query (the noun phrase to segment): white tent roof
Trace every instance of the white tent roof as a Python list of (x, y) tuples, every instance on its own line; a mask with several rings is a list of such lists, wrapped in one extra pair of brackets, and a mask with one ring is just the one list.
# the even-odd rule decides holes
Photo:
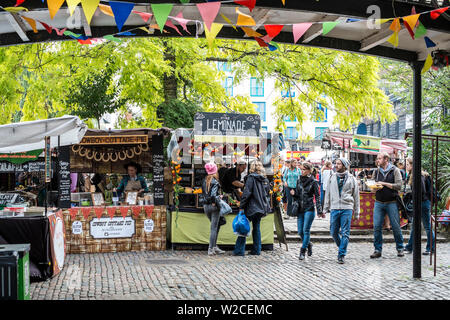
[(44, 148), (44, 140), (45, 136), (51, 136), (51, 147), (58, 147), (58, 136), (60, 136), (60, 146), (70, 145), (79, 143), (87, 130), (87, 126), (77, 116), (62, 116), (64, 117), (50, 119), (15, 123), (0, 126), (0, 153), (9, 153), (24, 152)]

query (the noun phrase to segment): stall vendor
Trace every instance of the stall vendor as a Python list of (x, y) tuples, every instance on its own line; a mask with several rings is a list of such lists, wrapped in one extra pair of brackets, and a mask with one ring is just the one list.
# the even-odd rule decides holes
[(222, 190), (226, 193), (233, 194), (240, 198), (240, 194), (239, 189), (244, 189), (244, 183), (241, 182), (242, 177), (242, 173), (247, 169), (247, 163), (243, 160), (239, 160), (235, 167), (228, 169), (224, 174), (222, 181), (221, 180)]
[(149, 191), (146, 183), (144, 177), (139, 175), (141, 171), (141, 166), (134, 162), (130, 162), (124, 166), (128, 174), (122, 178), (118, 188), (116, 189), (119, 194), (123, 192), (135, 191), (142, 192), (147, 192)]

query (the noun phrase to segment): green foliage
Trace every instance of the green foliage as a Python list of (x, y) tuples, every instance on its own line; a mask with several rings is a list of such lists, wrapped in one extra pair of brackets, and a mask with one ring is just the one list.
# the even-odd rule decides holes
[(181, 128), (193, 128), (194, 124), (194, 116), (197, 112), (202, 111), (200, 107), (191, 102), (185, 102), (178, 100), (172, 100), (168, 102), (163, 102), (159, 107), (159, 112), (158, 117), (163, 121), (163, 126), (174, 129)]

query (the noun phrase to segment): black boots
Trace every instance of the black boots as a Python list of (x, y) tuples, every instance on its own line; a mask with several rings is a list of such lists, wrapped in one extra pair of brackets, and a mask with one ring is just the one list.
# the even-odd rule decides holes
[(312, 256), (312, 243), (309, 243), (307, 249), (307, 254), (309, 257)]
[(304, 260), (305, 258), (306, 249), (302, 248), (301, 247), (299, 258), (299, 260)]

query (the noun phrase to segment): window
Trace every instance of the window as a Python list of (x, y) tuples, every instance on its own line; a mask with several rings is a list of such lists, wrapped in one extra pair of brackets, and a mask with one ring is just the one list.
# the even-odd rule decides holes
[(325, 137), (324, 136), (325, 131), (329, 128), (325, 127), (316, 127), (315, 130), (315, 136), (314, 140), (321, 140)]
[(295, 97), (295, 90), (294, 92), (291, 88), (290, 90), (281, 90), (281, 96), (287, 98), (291, 97)]
[(318, 114), (316, 120), (313, 122), (327, 122), (327, 109), (328, 108), (324, 107), (319, 103), (316, 109), (322, 113)]
[(218, 70), (221, 71), (230, 72), (232, 71), (232, 67), (230, 62), (223, 62), (219, 61), (218, 64)]
[(287, 127), (284, 133), (284, 136), (288, 139), (297, 139), (298, 137), (298, 133), (295, 127)]
[(257, 111), (260, 115), (261, 119), (261, 121), (266, 121), (266, 103), (264, 102), (253, 102), (257, 107)]
[(263, 97), (264, 95), (264, 82), (252, 77), (250, 80), (250, 95), (253, 97)]
[(267, 131), (268, 127), (266, 126), (262, 126), (261, 129), (263, 131)]
[(223, 86), (226, 92), (227, 96), (233, 96), (233, 77), (228, 77), (224, 80), (223, 85)]
[(295, 119), (292, 119), (288, 116), (287, 115), (284, 119), (285, 122), (292, 122), (297, 121), (297, 120), (296, 116)]

